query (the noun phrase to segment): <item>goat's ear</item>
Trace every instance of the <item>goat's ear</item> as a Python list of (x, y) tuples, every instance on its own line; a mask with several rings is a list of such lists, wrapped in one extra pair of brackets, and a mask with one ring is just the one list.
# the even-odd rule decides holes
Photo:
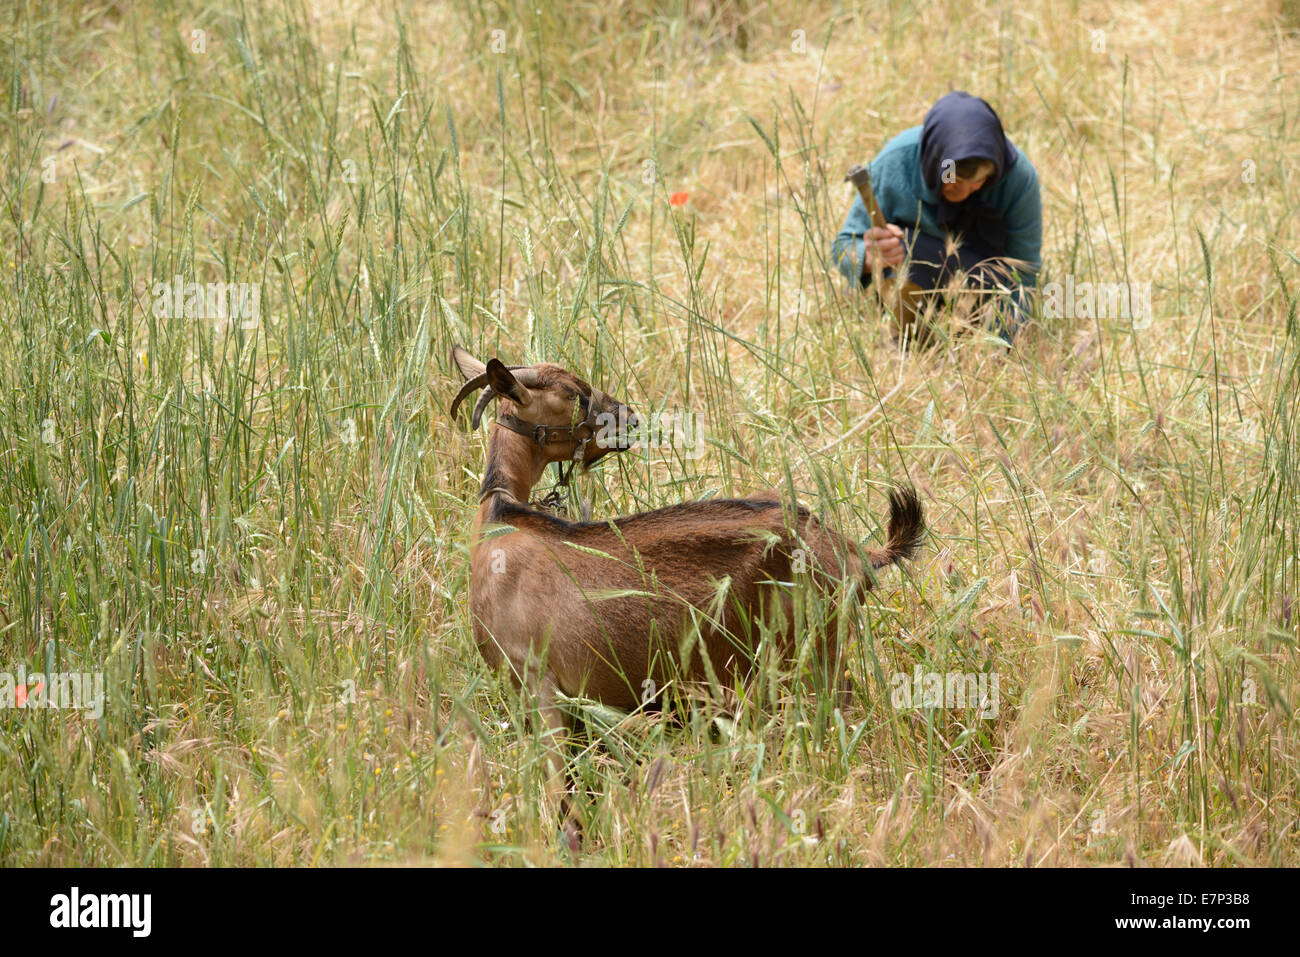
[(459, 345), (453, 345), (452, 357), (463, 377), (467, 381), (471, 380), (485, 372), (486, 368), (484, 364), (475, 358), (465, 349)]
[(498, 358), (493, 358), (488, 361), (486, 368), (488, 383), (494, 392), (501, 396), (509, 398), (522, 408), (530, 404), (531, 398), (528, 388), (521, 384), (506, 366)]

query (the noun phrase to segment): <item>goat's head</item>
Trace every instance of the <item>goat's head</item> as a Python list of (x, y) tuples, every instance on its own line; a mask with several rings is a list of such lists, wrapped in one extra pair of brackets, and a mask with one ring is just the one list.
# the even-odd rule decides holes
[(552, 363), (507, 367), (495, 357), (484, 364), (460, 346), (453, 347), (453, 358), (465, 381), (450, 409), (453, 419), (461, 402), (476, 390), (483, 389), (473, 409), (472, 424), (476, 429), (490, 399), (499, 399), (497, 424), (531, 438), (546, 462), (573, 461), (588, 467), (610, 452), (627, 450), (633, 444), (630, 435), (638, 426), (637, 416), (627, 405), (595, 388), (565, 369)]

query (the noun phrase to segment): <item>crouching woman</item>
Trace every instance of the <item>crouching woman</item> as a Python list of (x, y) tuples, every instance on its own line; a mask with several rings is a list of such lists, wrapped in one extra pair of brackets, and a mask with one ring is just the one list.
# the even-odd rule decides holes
[(832, 248), (832, 261), (850, 281), (866, 287), (871, 283), (873, 258), (878, 254), (889, 278), (911, 254), (905, 279), (923, 291), (946, 288), (958, 271), (964, 275), (965, 286), (994, 296), (994, 328), (1008, 342), (1028, 317), (1029, 298), (1041, 264), (1042, 215), (1039, 183), (1033, 164), (1007, 139), (998, 115), (983, 99), (956, 90), (944, 96), (930, 108), (922, 124), (897, 134), (868, 166), (875, 195), (887, 225), (875, 229), (862, 197), (857, 198)]

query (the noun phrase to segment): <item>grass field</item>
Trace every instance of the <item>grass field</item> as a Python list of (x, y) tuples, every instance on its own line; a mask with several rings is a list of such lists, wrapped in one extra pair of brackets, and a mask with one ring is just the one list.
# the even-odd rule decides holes
[[(635, 0), (613, 14), (602, 4), (360, 3), (17, 2), (0, 23), (3, 108), (0, 324), (0, 647), (0, 792), (0, 865), (315, 865), (445, 863), (613, 865), (1300, 865), (1297, 607), (1300, 596), (1300, 234), (1296, 153), (1300, 145), (1300, 12), (1294, 3), (831, 3)], [(778, 488), (859, 539), (878, 538), (890, 482), (916, 483), (932, 529), (918, 561), (887, 573), (865, 607), (850, 658), (858, 694), (843, 713), (793, 682), (764, 682), (730, 701), (701, 696), (676, 719), (571, 702), (587, 726), (571, 758), (582, 817), (582, 843), (557, 837), (539, 802), (544, 752), (523, 700), (481, 662), (469, 629), (467, 543), (487, 439), (446, 414), (460, 380), (448, 357), (454, 342), (510, 363), (555, 361), (640, 409), (696, 413), (708, 439), (701, 456), (657, 449), (614, 456), (577, 485), (599, 518), (710, 496)], [(1041, 316), (1008, 350), (983, 331), (950, 336), (929, 352), (899, 351), (873, 302), (847, 292), (826, 258), (852, 196), (842, 174), (912, 124), (952, 85), (988, 98), (1043, 182), (1045, 282), (1150, 284), (1149, 316)], [(895, 707), (889, 679), (917, 673), (998, 675), (998, 709)], [(17, 707), (22, 674), (102, 674), (103, 713)], [(242, 284), (258, 305), (253, 318), (222, 317), (170, 289), (179, 283)]]

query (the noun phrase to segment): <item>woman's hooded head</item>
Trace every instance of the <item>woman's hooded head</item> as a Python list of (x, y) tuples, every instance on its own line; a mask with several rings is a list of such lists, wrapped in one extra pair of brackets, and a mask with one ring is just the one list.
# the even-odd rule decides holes
[(940, 193), (945, 169), (952, 169), (963, 160), (976, 159), (991, 162), (995, 168), (985, 184), (984, 190), (994, 186), (1016, 161), (1017, 153), (1005, 135), (998, 115), (985, 100), (960, 91), (954, 91), (945, 95), (934, 104), (925, 116), (920, 141), (922, 171), (926, 187)]
[[(926, 186), (938, 195), (936, 220), (948, 232), (963, 235), (968, 243), (976, 244), (987, 256), (1003, 255), (1006, 247), (1006, 227), (1001, 215), (980, 196), (998, 183), (1016, 161), (1018, 154), (1005, 135), (999, 117), (984, 100), (956, 90), (944, 96), (934, 104), (925, 117), (920, 140), (921, 170)], [(952, 169), (947, 181), (952, 182), (956, 165), (964, 160), (982, 160), (992, 163), (994, 169), (981, 188), (960, 202), (951, 202), (943, 196), (944, 172)]]

